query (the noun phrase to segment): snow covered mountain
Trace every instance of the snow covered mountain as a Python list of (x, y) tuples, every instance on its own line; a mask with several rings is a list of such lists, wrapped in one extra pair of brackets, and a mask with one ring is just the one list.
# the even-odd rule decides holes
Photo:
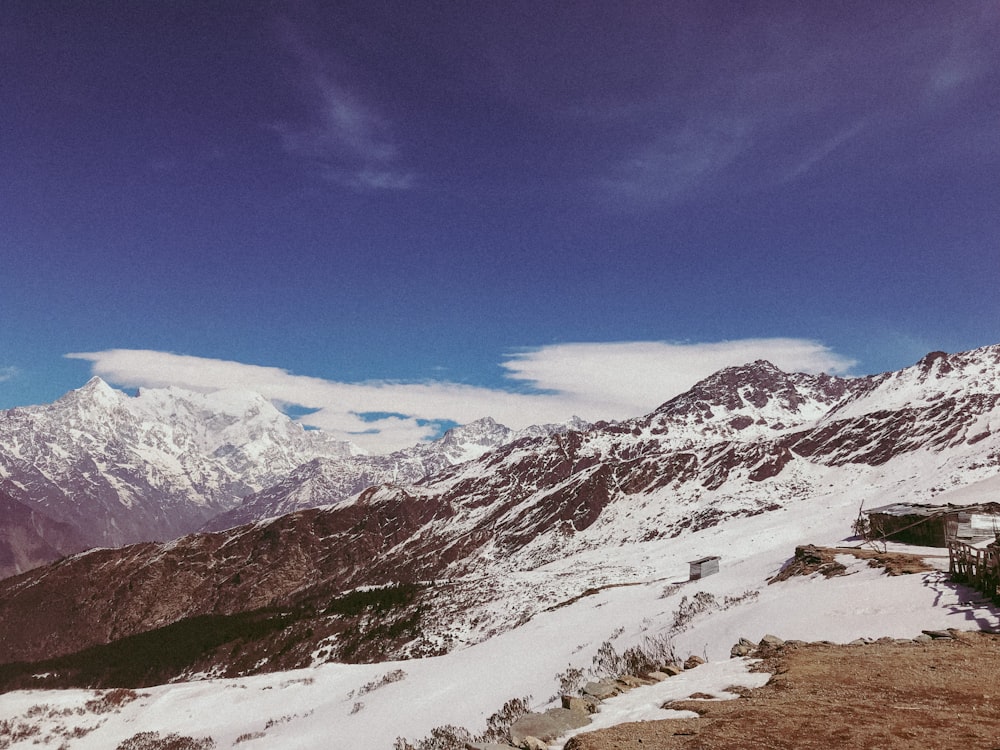
[(207, 531), (220, 530), (300, 510), (339, 502), (372, 486), (383, 484), (410, 485), (447, 468), (475, 458), (508, 443), (585, 428), (588, 424), (576, 418), (565, 424), (532, 426), (516, 432), (488, 417), (449, 430), (438, 440), (413, 446), (385, 455), (361, 455), (342, 458), (318, 458), (300, 466), (280, 482), (247, 497), (239, 506), (212, 519), (202, 529)]
[[(166, 544), (95, 551), (0, 583), (0, 622), (6, 623), (0, 660), (65, 653), (202, 616), (265, 611), (276, 606), (299, 614), (278, 659), (238, 667), (240, 672), (354, 658), (338, 628), (369, 627), (368, 659), (380, 643), (382, 658), (442, 652), (485, 642), (592, 590), (664, 580), (664, 559), (679, 565), (677, 554), (768, 554), (768, 565), (778, 564), (809, 527), (846, 535), (859, 506), (901, 501), (945, 502), (950, 493), (993, 487), (1000, 468), (1000, 346), (952, 356), (931, 355), (910, 369), (875, 378), (849, 379), (786, 375), (764, 362), (723, 371), (640, 419), (517, 440), (434, 474), (417, 485), (382, 484), (332, 506), (302, 511), (218, 533), (189, 536)], [(373, 627), (388, 610), (337, 626), (330, 607), (344, 594), (371, 586), (417, 586), (400, 629)], [(224, 649), (196, 666), (225, 674), (228, 668)], [(903, 386), (916, 395), (913, 401), (894, 399)], [(733, 548), (736, 533), (752, 534)]]
[(145, 390), (132, 398), (96, 378), (49, 405), (18, 408), (0, 413), (0, 488), (11, 498), (55, 522), (71, 524), (86, 545), (117, 545), (147, 539), (169, 539), (197, 528), (209, 518), (236, 505), (242, 497), (280, 480), (299, 464), (321, 456), (351, 457), (358, 449), (318, 432), (304, 430), (258, 394), (227, 390), (203, 395), (174, 388)]
[(199, 393), (173, 388), (141, 390), (134, 398), (95, 378), (49, 405), (13, 409), (0, 414), (0, 488), (10, 502), (0, 507), (0, 529), (21, 528), (26, 508), (37, 518), (31, 555), (0, 554), (0, 577), (90, 546), (115, 546), (141, 541), (170, 539), (201, 528), (220, 529), (300, 509), (339, 501), (374, 484), (389, 482), (414, 483), (427, 475), (527, 435), (544, 435), (584, 423), (535, 427), (517, 433), (487, 418), (449, 431), (441, 439), (383, 456), (367, 456), (356, 446), (301, 427), (257, 393), (235, 390)]

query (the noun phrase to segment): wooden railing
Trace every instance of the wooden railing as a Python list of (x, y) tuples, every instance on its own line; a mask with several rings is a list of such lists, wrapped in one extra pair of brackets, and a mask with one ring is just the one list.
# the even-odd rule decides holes
[(977, 548), (963, 542), (948, 541), (949, 557), (949, 572), (952, 580), (972, 586), (987, 595), (995, 602), (1000, 603), (1000, 550), (996, 547)]

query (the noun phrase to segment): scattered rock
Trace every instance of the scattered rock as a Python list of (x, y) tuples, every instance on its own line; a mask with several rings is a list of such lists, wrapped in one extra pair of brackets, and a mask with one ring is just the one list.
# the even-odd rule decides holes
[(683, 667), (678, 664), (667, 664), (662, 666), (661, 671), (669, 676), (677, 676), (683, 672)]
[(472, 742), (472, 743), (465, 743), (465, 750), (513, 750), (513, 746), (505, 744)]
[(651, 680), (657, 682), (661, 682), (667, 679), (671, 676), (665, 672), (661, 671), (653, 671), (646, 676)]
[[(510, 729), (510, 736), (515, 745), (521, 747), (531, 747), (524, 744), (527, 739), (536, 739), (544, 742), (553, 741), (570, 730), (585, 726), (591, 722), (590, 716), (583, 712), (561, 708), (554, 708), (541, 713), (529, 713), (522, 716), (513, 723)], [(545, 750), (544, 743), (541, 749)]]
[(741, 637), (737, 643), (733, 645), (730, 653), (733, 658), (746, 656), (753, 652), (756, 647), (754, 643), (745, 638)]
[(690, 736), (697, 735), (701, 730), (701, 723), (695, 719), (681, 719), (674, 720), (673, 733), (674, 736)]
[(587, 714), (597, 713), (599, 701), (595, 698), (590, 696), (582, 696), (562, 695), (561, 702), (563, 708), (568, 710), (581, 712)]
[(706, 663), (705, 659), (701, 657), (696, 655), (691, 655), (684, 663), (684, 669), (687, 670), (692, 669), (698, 666)]
[(626, 689), (644, 686), (649, 684), (649, 682), (640, 678), (630, 675), (624, 675), (617, 678), (616, 682), (617, 682)]
[(919, 634), (921, 635), (916, 636), (913, 640), (917, 643), (925, 643), (934, 640), (931, 636), (924, 633)]
[(818, 572), (828, 578), (846, 573), (846, 567), (835, 560), (836, 551), (810, 544), (797, 546), (793, 558), (785, 564), (779, 573), (768, 580), (769, 584), (787, 580), (794, 576), (808, 576)]
[(954, 639), (954, 634), (947, 630), (923, 630), (922, 633), (932, 639)]

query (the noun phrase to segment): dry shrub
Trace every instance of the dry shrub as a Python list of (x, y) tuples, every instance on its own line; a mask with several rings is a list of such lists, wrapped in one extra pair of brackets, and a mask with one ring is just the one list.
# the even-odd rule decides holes
[(211, 738), (205, 738), (197, 739), (172, 733), (162, 737), (156, 732), (141, 732), (125, 740), (118, 745), (116, 750), (210, 750), (216, 747), (215, 741)]

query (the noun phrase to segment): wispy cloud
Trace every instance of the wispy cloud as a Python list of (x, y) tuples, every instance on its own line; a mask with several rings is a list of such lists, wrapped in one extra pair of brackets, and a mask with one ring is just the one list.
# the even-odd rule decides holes
[[(238, 388), (254, 391), (279, 404), (318, 410), (299, 419), (304, 424), (321, 428), (379, 453), (431, 438), (435, 428), (425, 422), (451, 421), (465, 423), (489, 415), (515, 429), (538, 423), (565, 421), (575, 414), (589, 420), (629, 418), (647, 412), (722, 367), (765, 358), (786, 370), (844, 372), (854, 364), (818, 343), (795, 339), (755, 339), (707, 344), (674, 344), (662, 342), (626, 342), (553, 345), (512, 354), (503, 364), (513, 382), (529, 385), (539, 392), (525, 393), (438, 381), (416, 383), (376, 382), (348, 383), (298, 375), (279, 368), (147, 350), (115, 350), (66, 354), (69, 358), (90, 361), (93, 373), (116, 385), (127, 387), (165, 387), (171, 385), (201, 391)], [(403, 415), (369, 419), (372, 413)]]
[(392, 125), (364, 97), (340, 80), (333, 71), (331, 62), (306, 44), (292, 26), (288, 26), (284, 36), (298, 63), (301, 89), (304, 93), (311, 116), (308, 121), (299, 123), (281, 122), (274, 125), (285, 151), (291, 155), (318, 163), (325, 178), (360, 191), (409, 189), (414, 183), (414, 175), (399, 167), (398, 148), (392, 136)]
[[(971, 118), (959, 118), (948, 129), (935, 122), (931, 137), (940, 148), (969, 143), (968, 128), (995, 114), (986, 107), (974, 105), (974, 97), (983, 98), (984, 82), (997, 66), (996, 35), (1000, 27), (1000, 12), (996, 3), (972, 3), (943, 12), (902, 16), (898, 25), (881, 24), (865, 30), (835, 11), (813, 14), (792, 8), (775, 14), (733, 14), (729, 38), (712, 57), (691, 60), (701, 75), (698, 85), (686, 85), (684, 75), (664, 75), (659, 89), (636, 101), (627, 113), (615, 108), (624, 132), (635, 134), (622, 139), (617, 158), (602, 163), (597, 197), (608, 205), (641, 209), (688, 202), (710, 193), (758, 191), (812, 177), (816, 167), (835, 155), (856, 156), (873, 144), (893, 145), (891, 140), (918, 129), (922, 119), (938, 117), (964, 100)], [(907, 159), (912, 152), (902, 151), (892, 158)], [(923, 150), (914, 161), (927, 161)], [(772, 38), (774, 45), (757, 43)]]
[(865, 128), (865, 123), (861, 121), (840, 131), (804, 155), (787, 173), (784, 179), (785, 182), (792, 182), (803, 176), (815, 166), (826, 159), (843, 145), (860, 134)]
[(690, 197), (702, 187), (724, 172), (749, 146), (752, 140), (752, 123), (743, 117), (696, 117), (677, 130), (664, 134), (635, 153), (625, 158), (615, 166), (613, 173), (599, 181), (604, 192), (614, 197), (641, 205), (671, 203)]
[(18, 368), (13, 366), (6, 366), (4, 367), (0, 367), (0, 382), (6, 382), (16, 377), (20, 372)]
[(925, 94), (928, 103), (947, 102), (954, 94), (959, 93), (994, 67), (996, 56), (996, 34), (1000, 26), (1000, 7), (993, 3), (982, 3), (959, 16), (937, 30), (937, 34), (948, 40), (940, 57), (932, 58), (926, 83)]

